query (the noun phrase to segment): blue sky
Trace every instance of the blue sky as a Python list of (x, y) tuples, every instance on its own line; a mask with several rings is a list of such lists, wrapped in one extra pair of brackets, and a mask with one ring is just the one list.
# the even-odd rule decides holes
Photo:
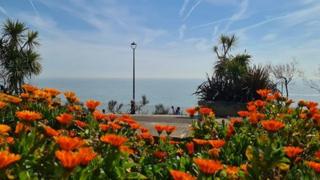
[(319, 55), (320, 43), (320, 0), (314, 0), (159, 0), (0, 0), (0, 17), (2, 21), (7, 18), (18, 19), (24, 22), (33, 29), (40, 32), (40, 52), (42, 57), (43, 71), (40, 78), (61, 77), (124, 78), (132, 76), (132, 54), (129, 44), (133, 41), (137, 41), (136, 76), (142, 78), (204, 78), (206, 73), (212, 72), (212, 67), (216, 59), (211, 49), (216, 43), (220, 34), (230, 34), (235, 33), (240, 39), (234, 52), (241, 52), (245, 50), (253, 56), (252, 62), (256, 64), (283, 63), (296, 59), (300, 67), (310, 77), (320, 63)]

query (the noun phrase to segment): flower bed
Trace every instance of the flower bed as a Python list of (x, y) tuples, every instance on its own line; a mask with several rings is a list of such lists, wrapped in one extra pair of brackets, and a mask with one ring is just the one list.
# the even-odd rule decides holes
[(87, 101), (83, 106), (73, 92), (64, 92), (67, 103), (61, 103), (58, 90), (48, 88), (42, 89), (28, 85), (24, 85), (25, 92), (18, 97), (0, 94), (0, 177), (11, 179), (95, 179), (202, 179), (316, 179), (320, 177), (320, 136), (319, 132), (320, 114), (317, 103), (300, 101), (295, 109), (290, 107), (291, 101), (284, 98), (279, 94), (264, 90), (258, 92), (263, 99), (248, 103), (247, 110), (239, 112), (239, 118), (232, 118), (227, 122), (220, 124), (215, 121), (215, 116), (210, 108), (191, 108), (186, 111), (193, 116), (198, 114), (201, 119), (192, 123), (192, 137), (186, 140), (176, 141), (170, 138), (170, 134), (175, 130), (175, 126), (155, 125), (160, 138), (155, 138), (144, 128), (128, 115), (104, 114), (97, 110), (100, 102), (92, 100)]

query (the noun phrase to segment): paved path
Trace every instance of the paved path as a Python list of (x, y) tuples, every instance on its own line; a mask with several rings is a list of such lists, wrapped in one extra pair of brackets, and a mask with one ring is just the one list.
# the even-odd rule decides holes
[[(158, 134), (154, 128), (156, 124), (177, 126), (177, 128), (175, 132), (173, 132), (171, 136), (177, 138), (185, 138), (190, 136), (191, 134), (190, 128), (193, 120), (197, 120), (186, 116), (166, 115), (133, 115), (134, 119), (140, 123), (143, 126), (149, 129), (151, 133), (155, 136), (159, 135)], [(223, 119), (218, 119), (216, 120), (220, 121)]]

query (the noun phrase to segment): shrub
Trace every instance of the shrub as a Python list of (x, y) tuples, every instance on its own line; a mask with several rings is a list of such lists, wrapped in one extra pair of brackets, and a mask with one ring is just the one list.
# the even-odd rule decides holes
[(128, 115), (103, 114), (96, 108), (101, 104), (97, 101), (90, 100), (85, 103), (81, 103), (75, 94), (70, 92), (64, 93), (68, 103), (62, 104), (59, 97), (59, 91), (54, 89), (40, 89), (36, 87), (24, 85), (24, 93), (18, 97), (0, 93), (0, 178), (5, 179), (169, 179), (196, 179), (262, 179), (320, 179), (320, 140), (319, 136), (320, 112), (315, 102), (306, 102), (302, 101), (294, 108), (290, 107), (291, 101), (269, 90), (258, 90), (263, 99), (249, 102), (247, 106), (248, 111), (241, 111), (238, 118), (232, 118), (226, 122), (217, 122), (214, 113), (210, 108), (199, 107), (187, 110), (192, 115), (200, 118), (192, 123), (192, 136), (186, 139), (178, 140), (171, 137), (177, 127), (166, 125), (155, 125), (158, 136), (154, 137), (149, 131)]

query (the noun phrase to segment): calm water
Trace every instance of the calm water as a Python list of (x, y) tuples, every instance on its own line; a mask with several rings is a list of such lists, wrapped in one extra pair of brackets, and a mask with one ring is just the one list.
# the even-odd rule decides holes
[[(30, 82), (40, 87), (53, 87), (64, 91), (69, 90), (76, 92), (79, 97), (84, 101), (88, 99), (97, 99), (105, 104), (110, 100), (115, 100), (124, 104), (129, 104), (132, 97), (132, 79), (37, 79)], [(173, 105), (175, 107), (179, 106), (184, 108), (196, 105), (198, 99), (193, 94), (197, 87), (203, 80), (201, 79), (136, 79), (136, 99), (140, 100), (142, 95), (146, 95), (148, 100), (150, 101), (149, 108), (161, 103), (169, 107)], [(306, 86), (302, 81), (297, 81), (292, 85), (290, 87), (290, 96), (295, 100), (305, 99), (306, 100), (312, 100), (320, 102), (320, 94)]]
[[(64, 91), (69, 90), (76, 92), (79, 97), (82, 101), (89, 99), (95, 99), (107, 104), (108, 101), (115, 100), (121, 103), (128, 105), (132, 97), (132, 79), (37, 79), (30, 82), (40, 87), (53, 87)], [(161, 103), (168, 107), (174, 106), (184, 108), (194, 106), (197, 102), (197, 98), (193, 94), (193, 93), (202, 80), (196, 79), (136, 79), (136, 100), (140, 101), (142, 95), (146, 95), (148, 100), (150, 101), (149, 105), (149, 109), (155, 105)]]

